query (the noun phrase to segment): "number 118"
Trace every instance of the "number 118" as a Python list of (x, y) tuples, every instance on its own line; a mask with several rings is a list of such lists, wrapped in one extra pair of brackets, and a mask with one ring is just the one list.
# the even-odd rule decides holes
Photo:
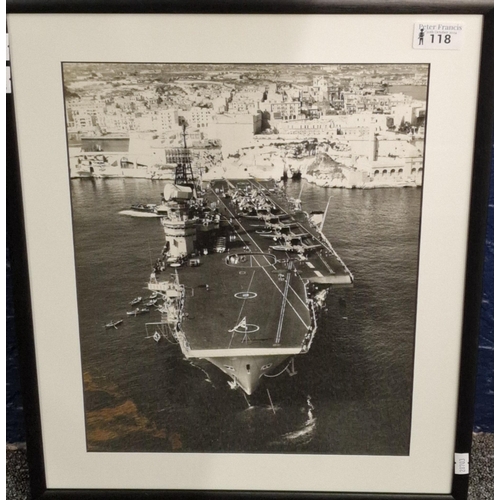
[(451, 41), (451, 35), (449, 34), (442, 36), (444, 35), (438, 34), (439, 35), (430, 34), (431, 39), (431, 43), (434, 43), (435, 39), (436, 36), (437, 38), (437, 43), (441, 43), (443, 42), (447, 44), (449, 44)]

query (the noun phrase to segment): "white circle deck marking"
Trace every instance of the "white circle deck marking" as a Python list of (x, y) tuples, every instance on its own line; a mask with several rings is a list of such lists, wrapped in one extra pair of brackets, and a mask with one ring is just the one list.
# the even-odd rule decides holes
[(247, 324), (246, 327), (246, 329), (234, 329), (235, 334), (236, 333), (245, 334), (249, 334), (254, 333), (260, 330), (260, 328), (258, 325), (252, 324)]
[(257, 297), (257, 293), (253, 292), (239, 292), (233, 295), (239, 299), (252, 299), (256, 297)]

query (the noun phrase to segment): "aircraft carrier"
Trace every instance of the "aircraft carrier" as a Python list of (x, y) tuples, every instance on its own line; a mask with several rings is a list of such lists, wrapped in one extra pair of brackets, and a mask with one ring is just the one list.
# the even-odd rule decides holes
[(177, 166), (175, 181), (166, 183), (161, 204), (156, 207), (165, 236), (165, 245), (153, 268), (147, 287), (157, 299), (158, 321), (146, 323), (147, 335), (159, 342), (162, 338), (177, 341), (185, 358), (207, 359), (227, 374), (229, 386), (239, 388), (249, 395), (257, 389), (263, 376), (269, 376), (284, 369), (286, 359), (309, 352), (317, 330), (317, 319), (330, 288), (352, 286), (353, 276), (321, 231), (324, 214), (309, 215), (301, 209), (300, 199), (289, 199), (274, 180), (244, 179), (219, 179), (202, 183), (194, 177), (189, 163)]

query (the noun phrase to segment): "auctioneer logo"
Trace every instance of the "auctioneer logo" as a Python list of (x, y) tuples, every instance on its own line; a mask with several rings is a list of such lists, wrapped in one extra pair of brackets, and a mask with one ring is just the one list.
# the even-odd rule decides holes
[(414, 49), (460, 50), (463, 39), (464, 27), (464, 23), (448, 23), (426, 22), (419, 22), (414, 24), (413, 47)]

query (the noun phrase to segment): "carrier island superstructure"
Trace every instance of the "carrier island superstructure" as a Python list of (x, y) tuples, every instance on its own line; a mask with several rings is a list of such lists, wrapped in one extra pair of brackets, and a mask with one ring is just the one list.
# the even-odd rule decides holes
[(175, 181), (165, 185), (162, 202), (156, 207), (165, 235), (165, 245), (153, 269), (147, 286), (157, 297), (160, 320), (146, 324), (148, 334), (158, 341), (163, 337), (176, 340), (186, 358), (207, 359), (230, 377), (228, 383), (234, 388), (241, 387), (246, 394), (253, 394), (262, 378), (281, 370), (285, 360), (309, 352), (317, 330), (317, 318), (330, 288), (352, 286), (353, 276), (321, 231), (321, 221), (301, 210), (300, 200), (289, 199), (273, 180), (220, 178), (203, 184), (194, 178), (189, 163), (177, 166)]

